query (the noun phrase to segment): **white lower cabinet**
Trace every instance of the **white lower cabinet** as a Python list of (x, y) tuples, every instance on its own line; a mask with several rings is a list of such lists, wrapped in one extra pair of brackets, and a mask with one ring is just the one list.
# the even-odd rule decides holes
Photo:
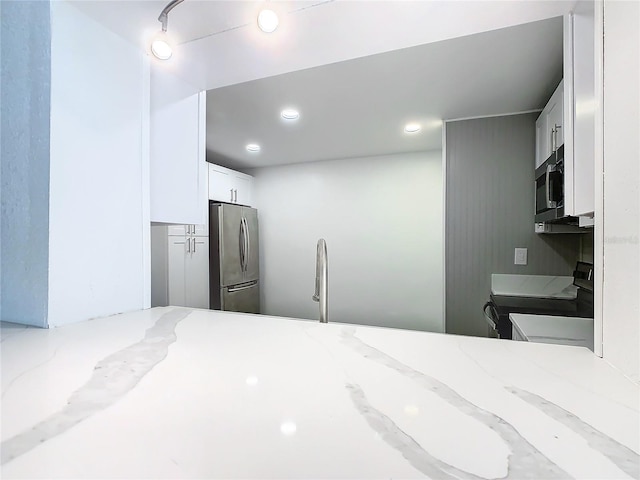
[(191, 235), (187, 236), (169, 235), (168, 248), (168, 270), (167, 274), (168, 280), (168, 304), (174, 306), (183, 306), (197, 308), (210, 308), (209, 293), (209, 237)]

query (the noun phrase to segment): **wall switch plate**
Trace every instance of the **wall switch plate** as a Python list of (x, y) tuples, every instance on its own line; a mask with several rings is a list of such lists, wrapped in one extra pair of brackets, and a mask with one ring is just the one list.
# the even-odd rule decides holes
[(514, 264), (517, 265), (527, 265), (527, 248), (515, 248)]

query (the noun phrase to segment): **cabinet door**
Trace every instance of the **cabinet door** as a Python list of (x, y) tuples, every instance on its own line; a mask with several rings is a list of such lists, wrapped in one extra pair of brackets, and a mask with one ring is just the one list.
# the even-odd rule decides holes
[(591, 215), (595, 208), (595, 151), (596, 125), (595, 106), (597, 102), (595, 86), (595, 61), (596, 55), (602, 59), (602, 51), (596, 52), (595, 9), (594, 2), (579, 2), (576, 6), (573, 19), (573, 33), (574, 105), (574, 125), (573, 186), (574, 198), (572, 215)]
[(233, 177), (233, 187), (235, 191), (235, 203), (240, 205), (251, 206), (251, 190), (252, 182), (250, 176), (241, 176), (237, 175)]
[(192, 235), (198, 236), (199, 237), (204, 236), (208, 236), (209, 234), (208, 221), (206, 224), (194, 225), (192, 225)]
[(185, 272), (185, 293), (187, 306), (195, 308), (202, 308), (206, 309), (210, 308), (209, 293), (209, 239), (206, 237), (191, 237), (191, 243), (190, 252), (187, 256)]
[(169, 237), (168, 250), (168, 303), (172, 306), (187, 306), (185, 294), (185, 273), (186, 245), (187, 239), (183, 237)]
[[(155, 87), (165, 95), (152, 96), (150, 123), (150, 220), (157, 222), (183, 224), (202, 223), (207, 209), (205, 146), (205, 121), (206, 105), (204, 92), (184, 98), (172, 89), (173, 83), (163, 77), (172, 75), (166, 72), (156, 72), (152, 77), (152, 91)], [(169, 83), (163, 84), (163, 79)]]
[(549, 147), (547, 157), (561, 146), (564, 144), (563, 95), (563, 83), (562, 80), (550, 100), (547, 106), (548, 110), (547, 117), (547, 126), (546, 130), (549, 137)]
[(549, 145), (549, 136), (546, 132), (546, 112), (541, 113), (541, 114), (536, 122), (536, 151), (535, 168), (538, 168), (548, 157), (547, 153), (550, 149)]
[(217, 166), (212, 164), (208, 165), (209, 172), (208, 199), (212, 200), (232, 203), (234, 198), (233, 193), (232, 180), (230, 172), (226, 169)]

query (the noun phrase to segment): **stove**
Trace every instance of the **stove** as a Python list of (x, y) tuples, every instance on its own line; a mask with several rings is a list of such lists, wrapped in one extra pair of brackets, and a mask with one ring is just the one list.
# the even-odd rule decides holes
[(583, 262), (578, 262), (573, 273), (573, 283), (577, 288), (575, 298), (548, 298), (534, 297), (535, 293), (525, 292), (525, 296), (517, 295), (491, 294), (490, 299), (483, 307), (483, 312), (489, 326), (489, 337), (505, 339), (512, 339), (512, 325), (509, 317), (510, 313), (550, 315), (593, 318), (594, 314), (593, 299), (593, 265)]

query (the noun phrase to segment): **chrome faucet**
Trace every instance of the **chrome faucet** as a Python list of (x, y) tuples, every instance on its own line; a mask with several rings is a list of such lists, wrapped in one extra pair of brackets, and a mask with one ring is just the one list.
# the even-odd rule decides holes
[(327, 249), (325, 239), (319, 239), (317, 243), (316, 269), (315, 284), (315, 292), (312, 297), (313, 301), (319, 302), (320, 320), (321, 323), (328, 323), (328, 272)]

